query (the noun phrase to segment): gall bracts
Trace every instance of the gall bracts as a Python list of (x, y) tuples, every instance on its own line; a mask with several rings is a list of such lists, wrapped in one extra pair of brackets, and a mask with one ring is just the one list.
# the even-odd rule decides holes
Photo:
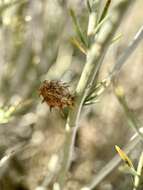
[(39, 96), (40, 94), (43, 98), (42, 102), (46, 102), (49, 105), (50, 109), (50, 110), (55, 107), (62, 109), (66, 107), (72, 107), (74, 104), (74, 97), (70, 92), (67, 84), (61, 81), (50, 80), (52, 81), (45, 80), (41, 85), (39, 89)]

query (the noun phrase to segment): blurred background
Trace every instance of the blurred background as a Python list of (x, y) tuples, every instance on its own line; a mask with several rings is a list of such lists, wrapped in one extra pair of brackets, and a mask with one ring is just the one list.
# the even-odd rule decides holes
[[(16, 0), (0, 0), (0, 156), (1, 160), (8, 153), (13, 154), (6, 164), (0, 165), (0, 190), (32, 190), (41, 185), (49, 174), (48, 164), (52, 155), (60, 152), (65, 137), (64, 132), (65, 119), (62, 113), (57, 109), (53, 109), (51, 113), (46, 103), (41, 104), (41, 99), (38, 94), (38, 88), (43, 80), (61, 80), (70, 84), (71, 92), (74, 90), (80, 76), (83, 67), (85, 63), (85, 55), (81, 53), (78, 49), (71, 44), (70, 38), (76, 36), (69, 12), (69, 8), (73, 8), (84, 31), (86, 31), (88, 20), (88, 12), (85, 0), (80, 0)], [(82, 186), (90, 183), (94, 175), (98, 174), (102, 167), (116, 154), (114, 147), (115, 143), (122, 147), (128, 142), (134, 131), (128, 127), (126, 118), (121, 106), (118, 101), (111, 86), (107, 88), (100, 98), (98, 103), (84, 107), (80, 120), (80, 126), (76, 142), (76, 151), (66, 187), (66, 190), (78, 190)], [(129, 106), (141, 124), (143, 120), (143, 87), (142, 83), (143, 75), (143, 43), (141, 43), (116, 78), (117, 82), (123, 86)], [(117, 32), (123, 36), (110, 47), (104, 61), (99, 77), (99, 81), (103, 79), (107, 76), (119, 55), (124, 51), (130, 41), (142, 24), (143, 18), (143, 0), (138, 0), (131, 6)], [(111, 190), (132, 189), (132, 182), (130, 176), (123, 173), (116, 168), (96, 189), (101, 190)], [(130, 156), (136, 165), (142, 148), (141, 143), (137, 148), (133, 150)], [(106, 1), (102, 0), (100, 8)], [(117, 2), (113, 0), (111, 7)]]

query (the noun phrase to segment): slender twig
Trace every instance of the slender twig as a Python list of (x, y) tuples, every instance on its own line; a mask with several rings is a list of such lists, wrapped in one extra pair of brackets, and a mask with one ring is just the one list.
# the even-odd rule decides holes
[(120, 71), (121, 67), (125, 64), (127, 60), (132, 54), (135, 50), (139, 44), (143, 39), (143, 24), (135, 35), (133, 39), (129, 44), (122, 54), (120, 56), (114, 66), (109, 76), (111, 78), (112, 78)]
[(127, 119), (129, 127), (133, 128), (137, 133), (138, 135), (141, 139), (143, 142), (143, 134), (140, 132), (139, 127), (139, 123), (137, 119), (134, 115), (132, 111), (130, 109), (127, 103), (125, 95), (123, 90), (122, 87), (116, 87), (115, 90), (116, 97), (118, 98), (119, 102), (123, 109)]
[(142, 176), (143, 178), (142, 174), (143, 176), (143, 151), (140, 156), (137, 169), (137, 174), (139, 175), (135, 175), (134, 180), (134, 186), (133, 190), (137, 190), (139, 188), (141, 181)]
[(37, 186), (35, 190), (42, 189), (40, 190), (44, 189), (43, 190), (47, 189), (47, 188), (51, 182), (54, 178), (57, 173), (58, 173), (59, 167), (59, 162), (61, 162), (61, 151), (60, 153), (54, 154), (52, 155), (50, 160), (48, 164), (48, 170), (47, 174), (44, 178), (41, 184), (39, 185), (41, 186)]
[(102, 27), (96, 39), (96, 43), (93, 43), (93, 44), (87, 53), (87, 60), (81, 76), (75, 92), (75, 104), (74, 108), (69, 110), (69, 112), (66, 125), (66, 138), (64, 146), (64, 157), (63, 161), (61, 165), (61, 169), (57, 178), (57, 182), (62, 190), (63, 188), (69, 167), (71, 163), (73, 150), (75, 141), (76, 134), (79, 126), (78, 123), (81, 110), (85, 99), (88, 93), (91, 88), (97, 73), (96, 68), (100, 62), (102, 55), (106, 52), (108, 48), (112, 38), (114, 35), (117, 28), (122, 20), (123, 16), (130, 4), (134, 2), (133, 0), (123, 0), (119, 2), (118, 2), (116, 6), (113, 10), (111, 15), (110, 15), (109, 19)]
[(12, 7), (13, 6), (18, 4), (22, 4), (27, 3), (27, 0), (20, 1), (18, 0), (14, 0), (16, 1), (11, 1), (7, 3), (2, 4), (0, 7), (0, 14), (4, 13), (2, 12), (6, 10), (7, 10), (7, 9)]
[[(112, 68), (110, 74), (104, 79), (105, 83), (106, 81), (107, 83), (106, 87), (104, 87), (103, 91), (104, 93), (104, 89), (105, 91), (108, 86), (109, 86), (112, 79), (117, 76), (117, 75), (120, 71), (122, 67), (130, 57), (136, 49), (140, 43), (143, 39), (143, 25), (142, 25), (137, 32), (127, 47), (124, 51), (119, 57), (115, 63), (114, 67)], [(94, 90), (91, 91), (94, 93)], [(92, 96), (92, 93), (91, 94)]]
[[(121, 158), (117, 155), (115, 156), (113, 156), (115, 157), (111, 159), (100, 171), (97, 176), (95, 176), (90, 184), (86, 186), (90, 189), (88, 190), (90, 190), (94, 188), (109, 174), (114, 170), (114, 168), (118, 166), (121, 161)], [(139, 139), (138, 136), (135, 136), (135, 137), (131, 139), (131, 140), (123, 149), (126, 154), (129, 154), (135, 147), (140, 141), (140, 137)]]
[(7, 169), (9, 165), (9, 162), (12, 158), (14, 156), (19, 152), (25, 147), (27, 143), (25, 142), (18, 144), (13, 147), (8, 149), (5, 154), (0, 160), (0, 179), (2, 178), (5, 173), (5, 172)]
[[(135, 35), (133, 39), (125, 50), (121, 55), (115, 64), (109, 76), (110, 77), (107, 77), (108, 80), (112, 79), (120, 70), (122, 66), (126, 63), (127, 59), (130, 57), (137, 47), (142, 40), (143, 38), (143, 26), (141, 26), (137, 33)], [(103, 168), (93, 180), (89, 186), (88, 187), (89, 189), (93, 189), (94, 188), (115, 168), (120, 162), (121, 161), (119, 157), (117, 156), (116, 156), (104, 167)], [(137, 145), (140, 140), (138, 137), (138, 135), (136, 135), (133, 143), (132, 140), (127, 146), (127, 148), (125, 150), (126, 153), (128, 153)], [(109, 82), (108, 85), (110, 84)]]

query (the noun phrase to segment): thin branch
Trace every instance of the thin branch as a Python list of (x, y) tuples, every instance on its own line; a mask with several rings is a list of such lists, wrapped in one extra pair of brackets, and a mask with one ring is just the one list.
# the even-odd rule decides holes
[[(109, 174), (116, 168), (114, 167), (117, 167), (121, 161), (121, 158), (117, 155), (115, 156), (114, 157), (114, 158), (105, 165), (100, 171), (97, 176), (94, 177), (92, 181), (87, 187), (90, 190), (94, 188)], [(129, 154), (135, 147), (140, 141), (140, 137), (139, 139), (138, 136), (133, 137), (135, 138), (131, 138), (131, 140), (123, 149), (126, 154)]]
[[(143, 37), (143, 24), (139, 29), (135, 35), (132, 40), (124, 51), (119, 57), (116, 62), (110, 73), (104, 80), (104, 83), (105, 81), (107, 83), (106, 88), (105, 86), (102, 92), (104, 92), (108, 86), (109, 86), (111, 81), (120, 71), (122, 67), (130, 57), (136, 49), (140, 43), (141, 41), (142, 43)], [(94, 93), (93, 89), (92, 92)]]
[(143, 151), (140, 156), (137, 169), (137, 174), (139, 175), (135, 175), (134, 180), (134, 186), (133, 190), (136, 190), (140, 187), (141, 181), (142, 176), (143, 178), (142, 174), (143, 176)]
[(8, 9), (9, 8), (10, 8), (15, 5), (20, 4), (24, 4), (28, 2), (27, 0), (19, 1), (20, 0), (16, 0), (11, 2), (5, 3), (3, 3), (0, 7), (0, 14), (4, 13), (2, 12)]
[(5, 173), (5, 172), (8, 168), (9, 167), (9, 163), (13, 156), (14, 156), (24, 148), (27, 143), (25, 142), (18, 144), (13, 147), (8, 149), (5, 154), (0, 160), (0, 179), (2, 178)]
[(75, 96), (76, 96), (75, 100), (75, 104), (74, 108), (69, 110), (68, 119), (67, 118), (66, 129), (66, 138), (64, 146), (64, 157), (63, 161), (61, 165), (61, 169), (59, 172), (58, 179), (57, 177), (57, 182), (62, 190), (66, 179), (67, 173), (69, 169), (71, 163), (74, 146), (77, 131), (79, 126), (78, 123), (81, 110), (85, 99), (93, 84), (97, 71), (96, 69), (100, 63), (102, 56), (107, 50), (111, 41), (111, 40), (114, 35), (117, 28), (122, 20), (124, 14), (129, 6), (130, 5), (135, 1), (131, 0), (121, 0), (113, 10), (110, 16), (109, 15), (109, 20), (105, 23), (104, 24), (101, 29), (96, 40), (96, 43), (93, 44), (87, 53), (87, 60), (81, 76), (78, 84), (76, 90)]
[(126, 100), (126, 99), (123, 88), (121, 87), (117, 87), (119, 86), (115, 87), (115, 94), (119, 102), (123, 109), (126, 116), (128, 122), (128, 126), (132, 128), (136, 131), (138, 135), (141, 139), (143, 142), (143, 135), (140, 131), (139, 128), (139, 123), (137, 119), (134, 115), (132, 111), (130, 109)]
[(121, 55), (115, 64), (109, 76), (111, 78), (112, 78), (119, 72), (121, 68), (125, 63), (127, 60), (132, 54), (135, 50), (139, 44), (143, 39), (143, 25), (142, 25), (136, 34), (133, 39), (128, 46)]

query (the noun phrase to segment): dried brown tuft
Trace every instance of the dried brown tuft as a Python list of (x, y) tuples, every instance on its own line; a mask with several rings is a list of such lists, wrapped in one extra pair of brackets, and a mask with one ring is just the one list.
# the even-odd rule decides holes
[(63, 109), (64, 107), (73, 106), (74, 104), (74, 97), (69, 91), (68, 87), (69, 87), (66, 83), (59, 81), (52, 80), (52, 81), (45, 80), (42, 84), (39, 89), (39, 96), (40, 94), (43, 98), (43, 101), (41, 102), (45, 102), (49, 105), (50, 109), (54, 108), (55, 107), (59, 107), (57, 108)]

